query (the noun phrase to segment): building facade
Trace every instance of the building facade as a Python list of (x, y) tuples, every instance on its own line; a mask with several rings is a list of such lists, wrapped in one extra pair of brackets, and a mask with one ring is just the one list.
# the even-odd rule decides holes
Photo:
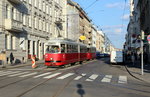
[(31, 58), (31, 54), (32, 55), (36, 56), (36, 58), (41, 59), (43, 59), (45, 52), (45, 43), (46, 43), (48, 39), (56, 37), (62, 36), (66, 37), (66, 18), (62, 16), (67, 13), (66, 12), (66, 4), (66, 0), (1, 0), (0, 3), (0, 22), (1, 20), (0, 24), (0, 41), (1, 39), (0, 46), (0, 50), (6, 52), (6, 59), (5, 63), (10, 65), (10, 53), (12, 53), (14, 57), (14, 63), (26, 62), (27, 60)]
[[(68, 39), (71, 39), (75, 41), (83, 43), (90, 46), (92, 45), (92, 26), (91, 21), (84, 10), (80, 7), (80, 5), (76, 3), (71, 0), (68, 0), (67, 9), (67, 25), (68, 25), (67, 29), (68, 35), (67, 33)], [(84, 36), (87, 38), (84, 40), (80, 40), (80, 36)]]
[(130, 0), (130, 21), (128, 25), (128, 30), (127, 28), (128, 34), (127, 32), (125, 39), (126, 37), (126, 41), (124, 46), (124, 50), (126, 53), (130, 53), (133, 52), (139, 55), (141, 52), (141, 39), (144, 43), (144, 47), (143, 45), (144, 49), (143, 52), (147, 54), (149, 57), (147, 58), (150, 58), (150, 45), (147, 40), (147, 36), (150, 35), (150, 22), (149, 24), (150, 16), (150, 9), (149, 11), (150, 7), (150, 1), (148, 0)]

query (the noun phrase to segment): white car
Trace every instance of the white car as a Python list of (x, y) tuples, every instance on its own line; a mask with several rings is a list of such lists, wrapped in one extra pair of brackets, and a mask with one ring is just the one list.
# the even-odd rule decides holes
[(110, 57), (110, 63), (123, 63), (123, 52), (121, 51), (112, 51)]

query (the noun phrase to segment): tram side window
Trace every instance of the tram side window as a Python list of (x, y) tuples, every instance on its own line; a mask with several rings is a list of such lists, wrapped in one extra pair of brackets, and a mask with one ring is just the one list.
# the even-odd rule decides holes
[(46, 51), (48, 53), (56, 53), (60, 52), (59, 46), (47, 46)]
[(71, 45), (67, 45), (67, 53), (71, 53)]
[(61, 44), (61, 52), (64, 53), (65, 53), (66, 48), (65, 50), (65, 44)]

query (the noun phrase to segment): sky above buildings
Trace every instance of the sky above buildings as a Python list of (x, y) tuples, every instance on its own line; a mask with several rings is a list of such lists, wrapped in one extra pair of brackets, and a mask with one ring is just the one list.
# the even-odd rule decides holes
[(111, 41), (113, 45), (117, 48), (123, 48), (123, 45), (125, 41), (125, 35), (127, 32), (127, 26), (129, 22), (129, 0), (72, 0), (76, 2), (83, 8), (90, 18), (95, 25), (99, 27), (98, 28), (103, 30), (103, 31), (108, 37)]

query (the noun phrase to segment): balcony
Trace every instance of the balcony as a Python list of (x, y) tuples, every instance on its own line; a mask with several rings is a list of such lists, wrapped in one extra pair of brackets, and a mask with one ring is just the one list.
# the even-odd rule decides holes
[(16, 4), (21, 4), (21, 1), (19, 0), (7, 0), (9, 1)]
[(11, 31), (18, 32), (22, 32), (23, 31), (22, 26), (23, 28), (22, 22), (17, 21), (12, 19), (5, 19), (5, 29)]

